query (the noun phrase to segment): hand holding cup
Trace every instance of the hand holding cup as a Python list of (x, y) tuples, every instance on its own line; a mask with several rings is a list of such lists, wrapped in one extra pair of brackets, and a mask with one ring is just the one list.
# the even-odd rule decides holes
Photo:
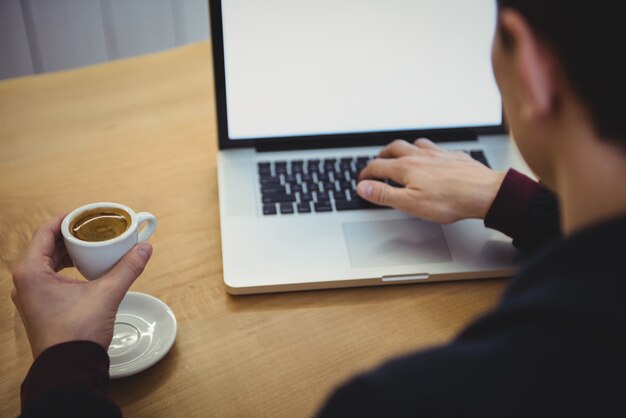
[[(63, 220), (72, 220), (75, 216), (57, 217), (37, 229), (22, 260), (13, 271), (14, 288), (11, 295), (26, 329), (34, 357), (53, 345), (76, 340), (93, 341), (106, 349), (111, 341), (117, 310), (128, 289), (144, 269), (152, 253), (152, 247), (146, 243), (132, 244), (146, 238), (154, 231), (149, 222), (147, 229), (137, 232), (141, 217), (127, 210), (131, 220), (129, 227), (116, 237), (107, 241), (93, 242), (84, 241), (86, 246), (71, 247), (73, 241), (60, 239)], [(72, 266), (72, 261), (67, 257), (69, 248), (74, 248), (75, 262), (82, 263), (83, 272), (100, 278), (92, 281), (81, 281), (59, 274), (63, 268)], [(88, 256), (96, 257), (103, 248), (108, 255), (105, 263), (89, 264)], [(111, 268), (108, 263), (117, 258), (118, 253), (124, 258)], [(130, 245), (130, 252), (121, 246)], [(85, 211), (73, 211), (76, 215)], [(66, 242), (71, 242), (66, 251)], [(107, 271), (104, 275), (100, 276), (101, 271)]]

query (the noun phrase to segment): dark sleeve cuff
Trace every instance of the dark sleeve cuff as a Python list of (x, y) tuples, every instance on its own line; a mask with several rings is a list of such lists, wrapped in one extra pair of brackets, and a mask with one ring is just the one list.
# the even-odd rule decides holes
[(108, 399), (109, 369), (109, 358), (105, 349), (97, 343), (85, 341), (73, 341), (52, 346), (39, 355), (31, 367), (21, 387), (22, 410), (30, 403), (53, 392), (74, 389), (94, 393)]
[(495, 229), (515, 239), (524, 229), (530, 215), (533, 205), (534, 200), (540, 190), (540, 184), (537, 182), (513, 169), (509, 169), (493, 202), (485, 218), (484, 223), (486, 227)]

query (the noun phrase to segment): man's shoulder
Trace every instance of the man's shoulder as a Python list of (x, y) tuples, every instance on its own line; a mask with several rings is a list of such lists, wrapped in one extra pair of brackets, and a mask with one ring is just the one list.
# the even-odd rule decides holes
[(625, 262), (626, 217), (620, 217), (587, 228), (551, 244), (529, 261), (511, 281), (504, 294), (498, 307), (501, 312), (511, 314), (515, 312), (529, 320), (539, 316), (543, 322), (551, 320), (572, 322), (609, 322), (618, 321), (617, 326), (626, 315), (626, 268)]

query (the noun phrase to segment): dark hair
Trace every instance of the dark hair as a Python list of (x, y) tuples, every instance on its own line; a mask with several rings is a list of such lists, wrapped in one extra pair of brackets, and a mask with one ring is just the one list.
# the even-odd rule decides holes
[(592, 2), (565, 0), (497, 0), (498, 8), (512, 8), (520, 13), (539, 37), (546, 41), (553, 49), (574, 92), (588, 110), (595, 129), (598, 135), (620, 144), (626, 150), (626, 137), (625, 108), (623, 104), (626, 99), (626, 60), (623, 56), (626, 37), (626, 25), (623, 21), (623, 14), (619, 11), (621, 2), (613, 0), (599, 0)]

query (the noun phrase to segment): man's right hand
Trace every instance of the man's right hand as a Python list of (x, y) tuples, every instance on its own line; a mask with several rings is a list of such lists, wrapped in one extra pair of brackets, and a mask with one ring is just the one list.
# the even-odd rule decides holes
[[(376, 159), (370, 162), (361, 172), (357, 192), (362, 198), (376, 204), (393, 207), (413, 216), (439, 223), (449, 223), (468, 218), (484, 219), (503, 181), (505, 173), (491, 170), (462, 151), (452, 152), (439, 147), (428, 139), (420, 138), (412, 144), (402, 140), (396, 140), (384, 148)], [(374, 179), (390, 179), (405, 187), (394, 187)]]

